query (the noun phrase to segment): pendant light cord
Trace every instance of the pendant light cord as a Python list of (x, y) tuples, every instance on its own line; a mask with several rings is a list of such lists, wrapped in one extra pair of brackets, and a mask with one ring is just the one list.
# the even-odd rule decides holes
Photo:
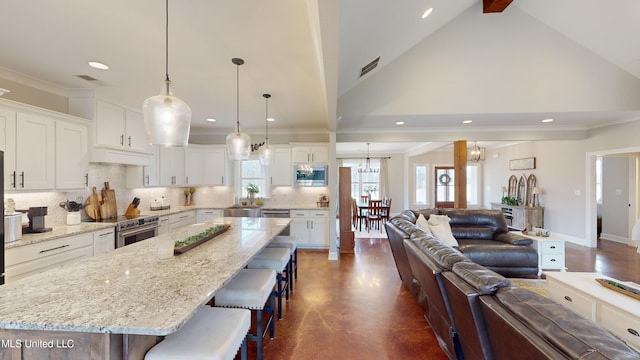
[[(166, 81), (170, 81), (168, 67), (169, 69), (169, 49), (168, 51), (169, 43), (168, 37), (169, 35), (169, 4), (168, 6), (169, 1), (167, 0), (166, 1), (166, 13), (165, 34), (165, 59), (166, 69), (165, 67), (166, 75)], [(167, 89), (168, 93), (169, 89)]]
[(239, 66), (241, 65), (237, 64), (237, 87), (237, 119), (236, 132), (239, 133), (240, 131), (239, 125), (240, 127), (239, 118)]
[(267, 141), (269, 140), (268, 133), (269, 114), (268, 101), (271, 96), (270, 94), (263, 94), (264, 99), (265, 97), (266, 103), (266, 108), (265, 127), (266, 132), (265, 130), (266, 135), (265, 139), (265, 143), (268, 145), (269, 142)]

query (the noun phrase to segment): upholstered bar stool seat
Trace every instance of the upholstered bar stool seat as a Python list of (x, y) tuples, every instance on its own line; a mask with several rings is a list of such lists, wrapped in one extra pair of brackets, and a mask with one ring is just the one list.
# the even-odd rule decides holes
[(293, 274), (292, 278), (289, 282), (289, 288), (292, 292), (294, 288), (293, 279), (297, 280), (297, 265), (298, 261), (297, 248), (297, 244), (298, 244), (296, 236), (286, 236), (278, 236), (269, 243), (266, 247), (282, 247), (289, 248), (291, 255), (289, 263), (289, 273)]
[(159, 343), (149, 350), (145, 356), (145, 360), (168, 360), (181, 359), (198, 360), (202, 359), (229, 360), (234, 359), (239, 349), (241, 349), (241, 356), (243, 360), (247, 358), (246, 336), (251, 324), (251, 315), (249, 310), (243, 309), (236, 309), (214, 308), (203, 305), (185, 325), (176, 332), (167, 336)]
[[(276, 271), (269, 269), (242, 269), (239, 273), (224, 286), (215, 293), (214, 304), (219, 307), (242, 308), (249, 309), (256, 312), (256, 334), (248, 333), (247, 338), (257, 343), (257, 358), (262, 360), (263, 342), (263, 337), (268, 327), (270, 334), (270, 338), (273, 339), (275, 335), (275, 328), (273, 320), (274, 308), (274, 288), (276, 280)], [(263, 325), (263, 310), (268, 313), (268, 320), (266, 325)], [(265, 306), (268, 300), (270, 305)]]
[(278, 319), (282, 320), (282, 297), (283, 291), (286, 295), (286, 300), (289, 301), (289, 288), (288, 284), (290, 280), (290, 276), (288, 270), (288, 265), (290, 258), (290, 250), (287, 248), (272, 248), (266, 247), (252, 258), (248, 263), (247, 268), (252, 269), (271, 269), (276, 271), (276, 295), (278, 303)]

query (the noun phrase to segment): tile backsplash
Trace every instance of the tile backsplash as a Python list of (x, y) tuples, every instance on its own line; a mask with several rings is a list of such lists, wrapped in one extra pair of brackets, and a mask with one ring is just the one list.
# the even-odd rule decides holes
[[(59, 206), (60, 202), (85, 200), (91, 193), (91, 187), (95, 186), (98, 192), (104, 187), (104, 182), (108, 181), (111, 189), (115, 189), (118, 214), (123, 214), (135, 196), (141, 199), (139, 207), (142, 211), (149, 211), (152, 199), (164, 197), (168, 198), (173, 206), (179, 206), (184, 204), (184, 196), (183, 192), (186, 187), (178, 187), (172, 188), (164, 187), (127, 189), (126, 184), (126, 165), (91, 163), (89, 170), (89, 189), (80, 191), (73, 191), (63, 192), (59, 191), (41, 192), (17, 192), (5, 193), (4, 200), (10, 198), (14, 199), (17, 209), (27, 209), (33, 206), (48, 206), (48, 214), (45, 220), (47, 226), (65, 225), (67, 212)], [(270, 199), (264, 199), (264, 207), (292, 208), (297, 207), (314, 207), (320, 194), (328, 194), (328, 187), (299, 188), (295, 187), (273, 187)], [(222, 208), (232, 205), (234, 201), (234, 195), (233, 188), (228, 186), (196, 187), (194, 198), (195, 205)], [(82, 215), (86, 217), (83, 210)]]

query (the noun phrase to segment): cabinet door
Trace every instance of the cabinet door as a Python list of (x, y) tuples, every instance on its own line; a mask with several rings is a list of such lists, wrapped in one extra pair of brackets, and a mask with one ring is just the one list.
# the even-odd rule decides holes
[(158, 150), (158, 146), (149, 146), (148, 149), (153, 155), (150, 164), (147, 166), (143, 166), (143, 182), (144, 186), (157, 186), (159, 183), (159, 168), (158, 164), (159, 160)]
[(115, 147), (123, 147), (125, 143), (125, 112), (122, 107), (99, 100), (96, 100), (96, 145), (101, 145)]
[(311, 155), (311, 161), (317, 163), (327, 163), (329, 159), (328, 158), (328, 147), (319, 146), (317, 147), (310, 147), (309, 151)]
[(161, 186), (182, 185), (184, 182), (184, 148), (159, 147), (159, 182)]
[(126, 110), (125, 115), (125, 148), (142, 151), (146, 151), (148, 143), (146, 134), (146, 130), (142, 114), (130, 110)]
[(273, 149), (273, 158), (269, 169), (271, 177), (271, 186), (292, 186), (292, 174), (291, 149)]
[(93, 233), (93, 240), (94, 256), (104, 253), (112, 252), (115, 248), (115, 228), (110, 228), (103, 230), (97, 231)]
[(290, 235), (296, 236), (299, 244), (302, 245), (309, 243), (309, 218), (296, 218), (291, 221), (290, 226)]
[(209, 185), (229, 185), (228, 168), (226, 153), (226, 149), (222, 148), (206, 148), (204, 151), (204, 184)]
[(50, 119), (43, 116), (34, 114), (18, 113), (16, 125), (17, 130), (16, 135), (16, 155), (17, 185), (19, 190), (23, 189), (28, 190), (49, 190), (54, 188), (55, 184), (55, 120)]
[(204, 184), (204, 168), (205, 164), (204, 159), (204, 152), (202, 148), (197, 148), (190, 146), (185, 149), (185, 185), (199, 185)]
[(15, 161), (16, 155), (15, 151), (16, 147), (16, 112), (6, 109), (0, 109), (0, 150), (4, 150), (4, 190), (16, 190), (16, 172)]
[(526, 214), (524, 209), (518, 208), (512, 208), (512, 226), (519, 229), (525, 229), (526, 227)]
[(309, 152), (309, 148), (307, 147), (293, 147), (292, 149), (292, 153), (293, 161), (297, 163), (307, 163), (311, 162), (311, 155)]
[(328, 231), (326, 230), (328, 223), (327, 218), (314, 218), (310, 220), (310, 238), (309, 242), (311, 246), (318, 247), (327, 247), (328, 245), (327, 235)]
[(170, 228), (170, 220), (169, 216), (161, 216), (159, 219), (159, 223), (160, 225), (158, 229), (158, 235), (165, 234), (169, 232)]
[(88, 126), (80, 124), (72, 123), (58, 120), (56, 123), (56, 149), (55, 153), (56, 159), (56, 189), (81, 189), (88, 186), (88, 174), (89, 162), (88, 158), (89, 154), (88, 149)]

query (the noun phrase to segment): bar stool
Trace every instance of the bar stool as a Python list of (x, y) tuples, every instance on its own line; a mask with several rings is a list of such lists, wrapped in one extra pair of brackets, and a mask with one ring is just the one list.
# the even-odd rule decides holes
[(236, 309), (214, 308), (203, 305), (188, 322), (175, 333), (167, 335), (164, 339), (149, 350), (145, 356), (145, 360), (189, 359), (193, 360), (202, 359), (233, 360), (240, 348), (242, 360), (247, 360), (247, 348), (246, 339), (251, 323), (251, 315), (249, 310), (243, 309)]
[(290, 276), (288, 272), (288, 264), (290, 257), (290, 252), (289, 248), (272, 248), (266, 247), (251, 259), (246, 268), (253, 269), (270, 269), (276, 271), (276, 287), (277, 289), (275, 293), (278, 303), (278, 319), (282, 321), (282, 295), (285, 291), (287, 302), (289, 299), (289, 288)]
[(297, 280), (297, 265), (298, 261), (297, 244), (297, 236), (285, 236), (281, 235), (273, 239), (266, 247), (284, 248), (288, 248), (291, 252), (291, 256), (289, 262), (289, 274), (293, 274), (291, 281), (289, 281), (289, 288), (292, 292), (294, 288), (293, 279)]
[[(268, 327), (270, 334), (270, 338), (273, 339), (275, 335), (275, 328), (273, 319), (274, 313), (274, 289), (276, 278), (276, 271), (269, 269), (241, 269), (237, 275), (224, 286), (216, 292), (214, 300), (215, 306), (220, 307), (243, 308), (256, 312), (256, 329), (255, 334), (249, 332), (247, 339), (257, 342), (257, 359), (262, 359), (263, 345), (263, 338)], [(263, 326), (263, 311), (267, 311), (268, 317), (267, 324)], [(265, 306), (268, 299), (269, 305)]]

